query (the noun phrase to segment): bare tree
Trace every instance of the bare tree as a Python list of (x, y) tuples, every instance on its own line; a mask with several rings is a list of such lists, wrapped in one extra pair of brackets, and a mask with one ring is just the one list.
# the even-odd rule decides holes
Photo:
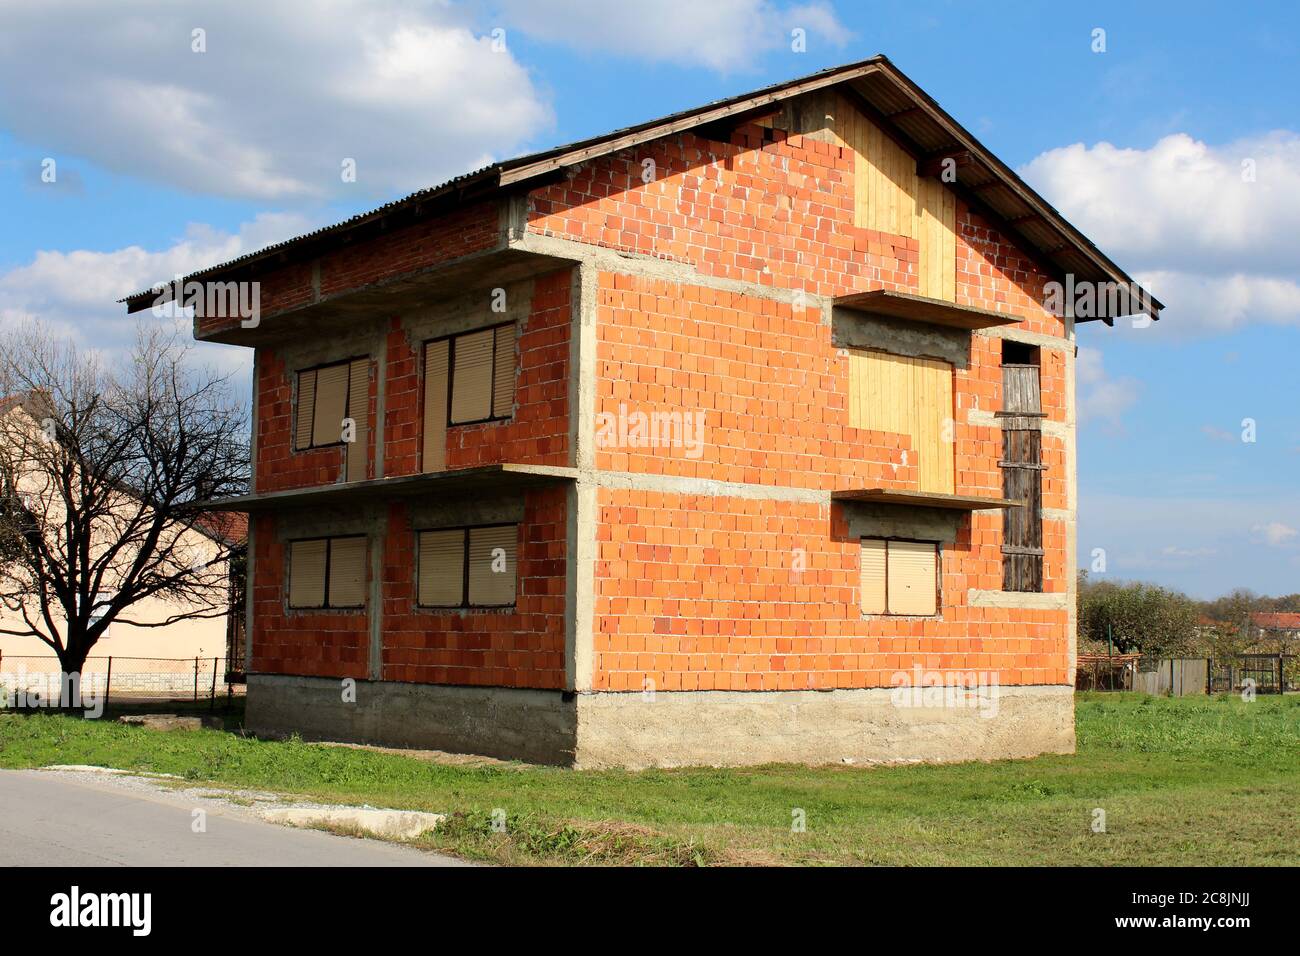
[[(110, 365), (94, 351), (85, 351), (34, 323), (0, 334), (0, 602), (0, 632), (32, 636), (53, 649), (66, 673), (79, 673), (89, 653), (111, 624), (155, 628), (186, 619), (223, 616), (227, 611), (227, 563), (239, 545), (212, 533), (215, 517), (197, 506), (205, 499), (244, 491), (249, 467), (246, 406), (234, 400), (229, 378), (195, 364), (191, 349), (164, 327), (139, 325), (129, 357)], [(138, 614), (145, 600), (157, 599), (163, 613)]]

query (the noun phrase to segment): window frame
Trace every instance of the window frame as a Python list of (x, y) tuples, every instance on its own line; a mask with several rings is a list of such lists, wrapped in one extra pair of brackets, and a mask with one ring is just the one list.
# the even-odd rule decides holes
[[(415, 593), (414, 606), (421, 611), (437, 612), (471, 610), (498, 610), (516, 608), (518, 598), (518, 560), (518, 532), (521, 522), (495, 522), (437, 527), (421, 527), (415, 529)], [(514, 600), (505, 604), (469, 604), (470, 565), (469, 556), (470, 532), (477, 529), (512, 527), (516, 529)], [(431, 533), (460, 531), (462, 535), (461, 568), (461, 604), (424, 605), (420, 600), (420, 535), (427, 532)]]
[[(943, 542), (935, 539), (917, 538), (895, 535), (890, 536), (870, 535), (862, 535), (858, 537), (859, 553), (859, 573), (861, 573), (861, 542), (867, 540), (881, 541), (885, 543), (884, 582), (885, 610), (878, 612), (861, 611), (862, 598), (860, 593), (858, 601), (861, 615), (865, 617), (888, 617), (926, 619), (942, 617), (943, 608), (942, 599), (942, 564)], [(909, 614), (889, 610), (889, 579), (890, 573), (889, 544), (894, 541), (907, 543), (932, 545), (935, 553), (935, 611), (929, 614)]]
[[(370, 354), (358, 354), (339, 360), (332, 360), (295, 370), (294, 393), (294, 413), (292, 421), (293, 438), (291, 442), (293, 453), (300, 453), (343, 446), (350, 444), (342, 439), (340, 430), (340, 440), (326, 444), (309, 444), (301, 447), (297, 445), (297, 436), (299, 421), (298, 415), (301, 409), (301, 376), (309, 372), (314, 372), (318, 374), (321, 370), (341, 365), (347, 367), (347, 378), (344, 385), (344, 400), (345, 418), (348, 416), (351, 392), (351, 374), (353, 362), (364, 359), (367, 363), (367, 375), (369, 375), (369, 364), (372, 360)], [(313, 398), (309, 434), (314, 434), (316, 410), (316, 398), (319, 394), (319, 376), (312, 396)]]
[[(514, 416), (513, 408), (508, 415), (496, 415), (492, 413), (497, 380), (496, 346), (498, 330), (507, 326), (516, 326), (516, 345), (518, 341), (518, 320), (508, 320), (488, 325), (439, 336), (427, 340), (423, 343), (422, 360), (431, 344), (448, 341), (448, 353), (445, 428), (476, 425), (511, 420)], [(492, 330), (491, 369), (488, 391), (489, 417), (462, 421), (453, 421), (453, 400), (456, 371), (456, 343), (458, 339)], [(510, 370), (517, 373), (517, 364)], [(421, 362), (421, 375), (425, 364)]]
[[(331, 561), (333, 549), (332, 541), (362, 539), (367, 542), (363, 555), (368, 556), (370, 552), (369, 536), (365, 532), (333, 535), (315, 535), (307, 537), (289, 539), (286, 543), (289, 560), (288, 572), (285, 576), (285, 597), (286, 607), (291, 611), (330, 611), (363, 610), (367, 607), (364, 595), (361, 604), (351, 605), (333, 605), (329, 603)], [(320, 541), (326, 542), (324, 563), (322, 605), (295, 605), (291, 603), (293, 565), (292, 560), (293, 544)], [(365, 569), (365, 557), (363, 557), (363, 573)]]

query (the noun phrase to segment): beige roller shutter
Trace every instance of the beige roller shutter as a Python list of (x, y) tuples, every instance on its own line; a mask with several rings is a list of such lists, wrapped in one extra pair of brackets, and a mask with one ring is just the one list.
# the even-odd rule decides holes
[(487, 329), (483, 331), (457, 337), (454, 347), (454, 368), (452, 378), (451, 415), (451, 423), (471, 422), (489, 418), (491, 414), (492, 396), (493, 330)]
[(355, 421), (354, 441), (347, 447), (347, 481), (364, 480), (367, 476), (368, 440), (369, 358), (352, 360), (349, 375), (348, 416)]
[(365, 579), (366, 537), (349, 537), (331, 539), (329, 561), (329, 588), (328, 603), (330, 607), (359, 607), (365, 605)]
[(312, 445), (317, 446), (336, 444), (341, 441), (342, 423), (346, 411), (349, 364), (344, 363), (317, 369), (315, 408), (312, 436)]
[(936, 582), (937, 558), (937, 544), (924, 542), (890, 541), (888, 545), (888, 605), (890, 613), (904, 615), (934, 615), (937, 610)]
[(514, 324), (499, 327), (495, 331), (495, 364), (492, 413), (494, 417), (508, 417), (512, 414), (515, 394), (516, 366), (515, 360), (516, 328)]
[(309, 448), (312, 443), (312, 427), (315, 404), (316, 381), (317, 375), (315, 370), (299, 372), (295, 430), (295, 449)]
[(465, 533), (463, 529), (427, 531), (418, 533), (418, 603), (423, 606), (460, 606), (463, 602)]
[(515, 603), (517, 568), (517, 547), (518, 525), (470, 529), (468, 557), (469, 563), (469, 585), (468, 600), (470, 605), (483, 606), (509, 605)]
[(886, 543), (883, 539), (863, 538), (861, 542), (861, 600), (863, 614), (883, 614), (887, 611), (886, 596)]
[(290, 546), (289, 581), (289, 606), (296, 608), (317, 608), (324, 606), (325, 592), (325, 565), (328, 542), (324, 539), (293, 541)]
[(447, 384), (449, 344), (447, 340), (428, 343), (425, 348), (425, 362), (422, 469), (426, 472), (442, 471), (445, 467), (446, 449), (447, 402)]

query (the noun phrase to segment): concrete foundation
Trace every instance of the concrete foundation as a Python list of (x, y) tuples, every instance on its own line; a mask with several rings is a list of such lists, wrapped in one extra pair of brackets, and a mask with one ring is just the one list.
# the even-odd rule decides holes
[(962, 693), (953, 706), (940, 706), (925, 692), (914, 699), (907, 688), (826, 691), (656, 693), (651, 700), (640, 694), (596, 694), (578, 698), (578, 766), (585, 768), (711, 765), (749, 765), (776, 762), (815, 764), (844, 763), (950, 762), (1026, 757), (1047, 753), (1073, 753), (1075, 744), (1072, 688), (1064, 686), (1001, 687), (995, 697), (979, 698)]
[(341, 680), (322, 678), (252, 674), (248, 676), (246, 727), (258, 736), (281, 737), (298, 732), (303, 738), (477, 754), (547, 764), (572, 765), (575, 751), (575, 704), (564, 701), (560, 691), (459, 687), (379, 681), (356, 681), (354, 702), (346, 701)]
[(557, 691), (451, 687), (389, 682), (357, 682), (355, 703), (345, 703), (339, 680), (250, 674), (246, 722), (251, 731), (268, 737), (296, 732), (307, 738), (470, 753), (583, 768), (715, 765), (936, 762), (1014, 758), (1075, 750), (1073, 688), (1066, 686), (1022, 686), (945, 696), (934, 688), (769, 692), (590, 693), (566, 696)]

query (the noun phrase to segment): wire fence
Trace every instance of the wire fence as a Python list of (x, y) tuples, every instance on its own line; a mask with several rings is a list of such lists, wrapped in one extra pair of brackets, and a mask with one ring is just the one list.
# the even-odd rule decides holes
[[(102, 699), (106, 703), (159, 703), (208, 701), (215, 705), (219, 700), (244, 694), (243, 683), (227, 679), (226, 657), (164, 658), (127, 657), (113, 655), (87, 658), (80, 674), (80, 693)], [(0, 655), (0, 689), (11, 698), (49, 699), (50, 694), (59, 694), (67, 681), (58, 659), (52, 656), (20, 655)]]
[(1300, 655), (1249, 653), (1217, 658), (1176, 658), (1143, 656), (1135, 653), (1120, 655), (1079, 655), (1076, 673), (1076, 688), (1082, 690), (1136, 691), (1154, 695), (1181, 696), (1199, 694), (1235, 693), (1248, 690), (1262, 695), (1300, 691)]

